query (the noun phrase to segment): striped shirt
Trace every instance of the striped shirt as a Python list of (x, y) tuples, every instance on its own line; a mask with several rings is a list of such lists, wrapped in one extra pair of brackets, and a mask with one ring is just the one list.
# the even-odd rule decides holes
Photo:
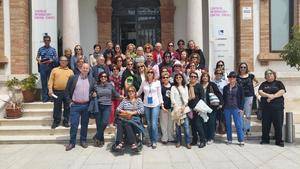
[(142, 101), (139, 97), (134, 103), (127, 99), (123, 99), (121, 103), (119, 105), (117, 109), (117, 112), (120, 112), (121, 110), (126, 111), (137, 111), (138, 114), (144, 114), (144, 106)]

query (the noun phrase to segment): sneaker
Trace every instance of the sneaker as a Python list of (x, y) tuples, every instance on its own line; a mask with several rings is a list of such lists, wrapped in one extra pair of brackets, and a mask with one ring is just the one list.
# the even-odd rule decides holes
[(246, 144), (243, 142), (239, 142), (239, 144), (238, 145), (242, 147)]
[(187, 149), (191, 149), (191, 145), (189, 144), (187, 144), (186, 147)]
[(157, 145), (158, 144), (154, 143), (152, 145), (152, 149), (156, 149)]
[(232, 141), (227, 141), (226, 143), (227, 145), (231, 145), (232, 143)]
[(199, 146), (197, 147), (202, 148), (203, 148), (207, 145), (206, 144), (205, 142), (200, 142)]
[(68, 144), (67, 146), (66, 144), (66, 149), (64, 150), (68, 151), (73, 150), (71, 149), (75, 148), (75, 145), (73, 144)]
[(214, 140), (209, 140), (208, 142), (207, 140), (207, 145), (210, 145), (214, 143)]

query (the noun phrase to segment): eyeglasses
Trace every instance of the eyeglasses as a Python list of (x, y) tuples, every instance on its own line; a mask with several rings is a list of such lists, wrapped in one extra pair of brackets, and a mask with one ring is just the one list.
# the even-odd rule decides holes
[(132, 93), (136, 91), (133, 90), (128, 90), (128, 93)]
[(191, 78), (199, 78), (196, 76), (188, 76)]
[(221, 64), (223, 65), (220, 64), (216, 66), (219, 67), (223, 67), (225, 65)]
[(115, 70), (119, 70), (116, 68), (112, 69)]
[(131, 66), (134, 64), (130, 63), (126, 65)]
[(144, 47), (147, 49), (151, 49), (151, 47), (147, 46), (148, 47)]
[(182, 77), (181, 76), (177, 76), (177, 77), (174, 78), (176, 79), (182, 79)]
[(236, 78), (236, 76), (228, 76), (228, 78)]
[(244, 66), (241, 66), (240, 69), (246, 69), (248, 67)]
[(81, 48), (77, 48), (74, 50), (81, 50)]
[(102, 75), (101, 78), (107, 78), (107, 76), (106, 75)]
[(170, 77), (166, 76), (164, 77), (161, 78), (163, 79), (168, 79)]
[(154, 74), (154, 72), (153, 71), (149, 71), (148, 74)]
[(174, 45), (167, 45), (170, 47), (174, 47)]
[(199, 58), (197, 56), (193, 56), (195, 57), (191, 57), (197, 59)]
[(142, 66), (138, 66), (138, 68), (146, 67), (143, 65)]

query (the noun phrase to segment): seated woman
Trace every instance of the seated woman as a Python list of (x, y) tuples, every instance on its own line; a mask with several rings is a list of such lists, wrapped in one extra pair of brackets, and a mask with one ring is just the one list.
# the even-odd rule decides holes
[(140, 119), (139, 115), (143, 114), (144, 110), (143, 101), (139, 98), (137, 98), (136, 90), (134, 86), (129, 86), (127, 92), (128, 93), (126, 98), (121, 102), (116, 111), (117, 115), (115, 122), (117, 127), (117, 131), (116, 142), (114, 150), (119, 151), (123, 149), (125, 144), (124, 142), (124, 138), (126, 139), (126, 143), (130, 145), (132, 150), (134, 151), (138, 151), (137, 141), (136, 137), (136, 133), (143, 133), (144, 129)]

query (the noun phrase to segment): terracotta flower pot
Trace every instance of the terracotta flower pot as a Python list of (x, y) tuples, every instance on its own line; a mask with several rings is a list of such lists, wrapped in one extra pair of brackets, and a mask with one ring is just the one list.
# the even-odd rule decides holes
[(36, 99), (36, 95), (37, 91), (35, 90), (24, 90), (22, 91), (23, 97), (23, 101), (26, 102), (34, 102)]
[(4, 118), (12, 119), (19, 118), (23, 115), (22, 114), (21, 108), (15, 108), (15, 109), (10, 106), (6, 107), (6, 117)]

